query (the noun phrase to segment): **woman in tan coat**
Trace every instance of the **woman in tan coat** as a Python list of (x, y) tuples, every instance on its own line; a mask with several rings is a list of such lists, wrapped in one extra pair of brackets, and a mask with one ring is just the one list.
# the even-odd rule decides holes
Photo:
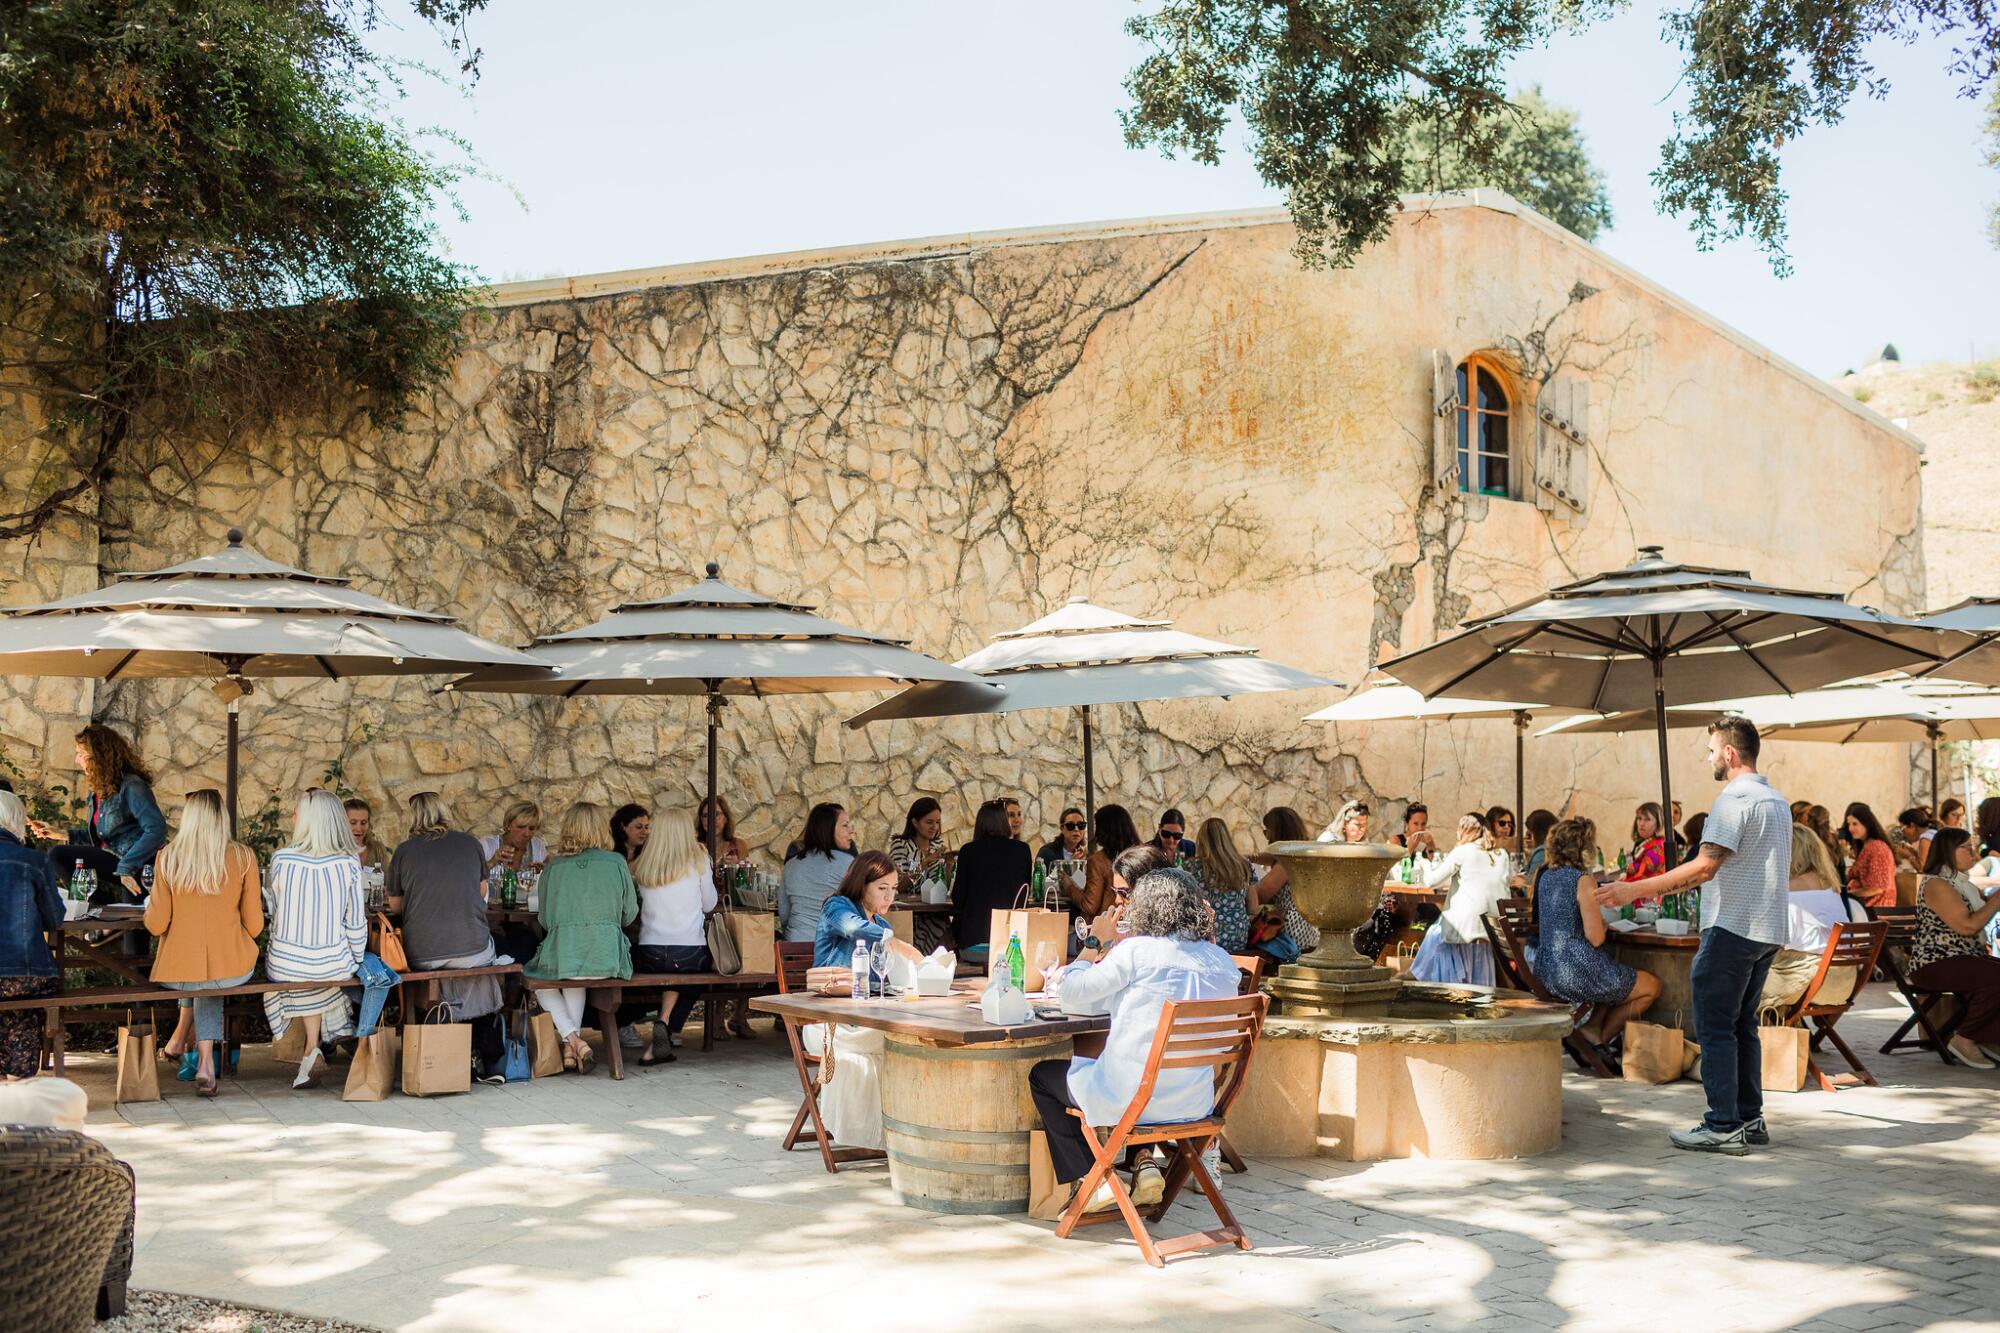
[[(249, 849), (230, 840), (221, 794), (211, 788), (189, 795), (176, 835), (159, 854), (155, 864), (155, 884), (144, 913), (147, 930), (161, 939), (151, 974), (153, 980), (171, 989), (199, 992), (242, 985), (252, 977), (257, 959), (256, 935), (263, 929), (264, 917), (256, 858)], [(182, 1030), (191, 1022), (198, 1052), (194, 1077), (198, 1096), (213, 1097), (218, 1089), (216, 1047), (225, 1038), (223, 999), (197, 996), (183, 999)], [(186, 1033), (178, 1028), (166, 1054), (185, 1054)]]

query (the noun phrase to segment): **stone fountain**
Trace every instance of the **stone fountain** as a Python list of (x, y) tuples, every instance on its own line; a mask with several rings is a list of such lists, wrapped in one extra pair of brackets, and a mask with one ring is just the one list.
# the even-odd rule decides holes
[(1385, 845), (1289, 842), (1269, 848), (1286, 872), (1297, 908), (1321, 932), (1318, 946), (1264, 983), (1275, 1004), (1255, 1055), (1244, 1094), (1230, 1117), (1230, 1139), (1244, 1153), (1278, 1156), (1320, 1155), (1355, 1160), (1414, 1156), (1480, 1160), (1533, 1155), (1559, 1145), (1561, 1117), (1561, 1039), (1571, 1026), (1569, 1008), (1482, 987), (1407, 982), (1356, 952), (1350, 935), (1369, 918), (1381, 895), (1388, 870), (1405, 852)]

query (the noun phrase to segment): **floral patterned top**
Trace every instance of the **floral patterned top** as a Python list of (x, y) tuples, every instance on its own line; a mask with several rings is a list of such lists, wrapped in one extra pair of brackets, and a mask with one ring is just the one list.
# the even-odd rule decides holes
[(1908, 951), (1909, 970), (1913, 973), (1931, 963), (1964, 956), (1985, 957), (1989, 951), (1982, 933), (1962, 935), (1951, 929), (1926, 902), (1923, 891), (1932, 878), (1950, 885), (1971, 910), (1984, 906), (1983, 894), (1959, 875), (1929, 876), (1921, 887), (1917, 899), (1915, 934)]
[(1240, 953), (1247, 947), (1249, 931), (1249, 916), (1246, 886), (1216, 888), (1208, 882), (1207, 875), (1197, 869), (1196, 876), (1201, 882), (1205, 898), (1213, 908), (1215, 916), (1216, 943), (1227, 952)]

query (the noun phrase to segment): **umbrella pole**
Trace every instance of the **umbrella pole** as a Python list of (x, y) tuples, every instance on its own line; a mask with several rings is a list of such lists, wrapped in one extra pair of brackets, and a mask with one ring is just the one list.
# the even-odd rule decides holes
[(1927, 723), (1930, 747), (1930, 803), (1935, 814), (1939, 803), (1939, 776), (1938, 759), (1940, 728), (1935, 722)]
[(1515, 747), (1515, 779), (1516, 793), (1515, 824), (1517, 835), (1517, 853), (1526, 856), (1525, 841), (1524, 775), (1524, 737), (1530, 718), (1526, 710), (1516, 710), (1515, 715), (1516, 742)]
[(707, 792), (706, 803), (707, 849), (713, 871), (718, 864), (719, 824), (717, 801), (718, 773), (718, 741), (719, 721), (723, 700), (716, 687), (719, 682), (709, 682), (710, 687), (707, 698)]
[(1672, 821), (1672, 806), (1667, 727), (1667, 713), (1664, 695), (1664, 659), (1656, 656), (1653, 661), (1656, 730), (1662, 795), (1661, 810), (1664, 867), (1670, 870), (1675, 866), (1675, 832)]
[(1087, 855), (1096, 851), (1095, 833), (1094, 780), (1093, 757), (1093, 735), (1090, 706), (1084, 704), (1080, 709), (1082, 721), (1083, 749), (1084, 812), (1086, 825)]
[(237, 820), (239, 775), (239, 714), (240, 698), (230, 699), (226, 706), (227, 716), (226, 730), (227, 742), (226, 767), (226, 802), (231, 838), (236, 838), (238, 824)]

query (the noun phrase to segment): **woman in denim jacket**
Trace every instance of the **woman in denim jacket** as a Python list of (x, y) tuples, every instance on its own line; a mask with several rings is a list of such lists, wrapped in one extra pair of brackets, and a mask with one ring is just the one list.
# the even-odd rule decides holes
[(93, 799), (92, 832), (99, 845), (117, 858), (114, 873), (136, 897), (142, 892), (139, 877), (167, 841), (167, 827), (152, 790), (149, 776), (127, 739), (107, 726), (92, 724), (76, 734), (76, 757)]
[[(59, 972), (45, 936), (65, 919), (63, 904), (46, 856), (25, 846), (26, 813), (20, 799), (11, 792), (0, 792), (0, 999), (29, 998), (57, 993)], [(0, 1077), (33, 1077), (39, 1071), (43, 1014), (35, 1010), (0, 1011)]]

